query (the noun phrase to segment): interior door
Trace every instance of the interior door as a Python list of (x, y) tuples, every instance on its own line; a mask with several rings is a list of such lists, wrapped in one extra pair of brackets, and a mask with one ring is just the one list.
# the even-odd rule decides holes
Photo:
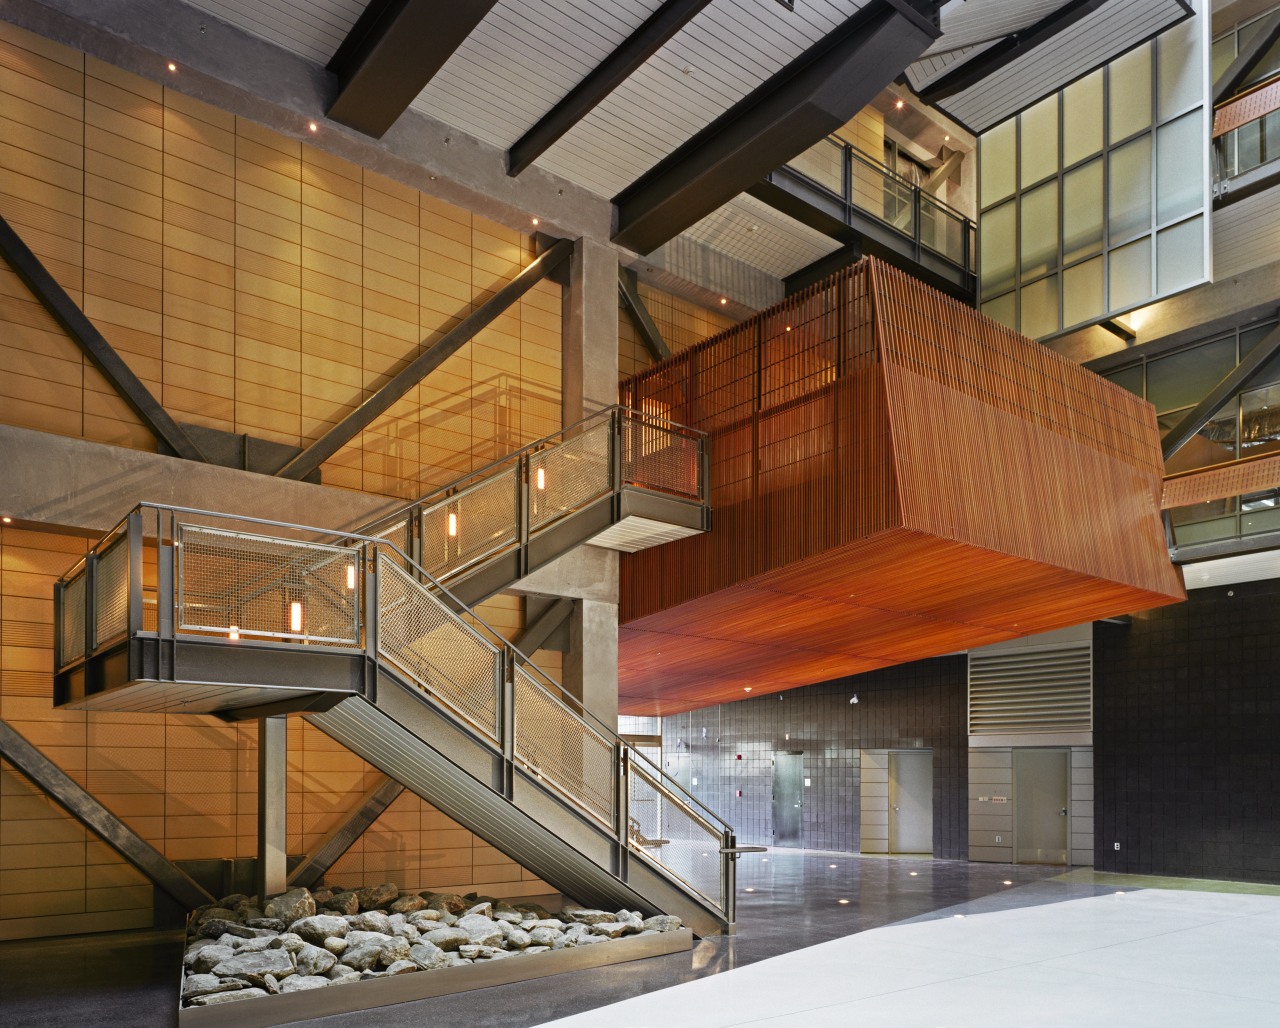
[(1068, 865), (1069, 827), (1070, 751), (1063, 749), (1027, 748), (1013, 750), (1013, 786), (1014, 796), (1015, 862)]
[(798, 848), (802, 846), (803, 781), (802, 751), (781, 751), (774, 754), (773, 781), (773, 822), (775, 846)]
[(889, 752), (889, 852), (933, 854), (933, 783), (932, 752), (927, 750)]

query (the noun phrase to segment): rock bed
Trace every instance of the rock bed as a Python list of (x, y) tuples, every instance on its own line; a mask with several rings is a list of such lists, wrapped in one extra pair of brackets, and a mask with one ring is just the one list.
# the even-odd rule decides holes
[(394, 884), (386, 884), (357, 890), (297, 889), (273, 898), (260, 910), (255, 897), (232, 895), (194, 912), (188, 925), (181, 999), (183, 1006), (205, 1006), (422, 971), (429, 971), (679, 929), (680, 918), (666, 914), (644, 919), (637, 912), (591, 910), (568, 903), (556, 917), (534, 903), (510, 903), (489, 897), (428, 892), (402, 895)]

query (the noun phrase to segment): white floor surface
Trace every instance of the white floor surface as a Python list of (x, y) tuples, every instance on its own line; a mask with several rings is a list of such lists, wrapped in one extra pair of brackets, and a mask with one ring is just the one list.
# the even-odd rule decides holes
[(1010, 1026), (1195, 1026), (1199, 1028), (1280, 1028), (1280, 896), (1140, 889), (1053, 903), (885, 927), (829, 942), (553, 1022), (555, 1028), (723, 1028), (742, 1025), (796, 1028), (839, 1026), (929, 1026), (935, 1028)]

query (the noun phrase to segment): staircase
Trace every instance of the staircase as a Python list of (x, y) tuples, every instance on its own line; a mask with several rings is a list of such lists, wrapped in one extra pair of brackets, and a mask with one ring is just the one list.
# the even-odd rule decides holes
[(296, 712), (568, 896), (604, 908), (676, 913), (699, 935), (725, 931), (734, 921), (733, 829), (582, 708), (476, 614), (472, 605), (582, 542), (634, 549), (702, 529), (708, 518), (702, 440), (697, 434), (618, 407), (527, 448), (357, 534), (150, 504), (140, 504), (55, 586), (55, 705), (78, 709), (209, 713), (236, 720)]

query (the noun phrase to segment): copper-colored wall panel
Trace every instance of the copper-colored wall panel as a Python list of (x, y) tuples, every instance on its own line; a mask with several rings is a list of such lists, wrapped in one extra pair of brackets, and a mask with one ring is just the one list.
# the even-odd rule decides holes
[(1280, 482), (1280, 455), (1267, 454), (1254, 459), (1236, 462), (1222, 467), (1212, 467), (1171, 476), (1164, 481), (1162, 507), (1168, 510), (1276, 487)]
[(1183, 596), (1179, 573), (1169, 562), (1159, 518), (1160, 454), (1153, 410), (1145, 402), (886, 265), (868, 260), (623, 384), (623, 399), (710, 432), (713, 532), (624, 558), (620, 644), (622, 710), (669, 713), (741, 697), (743, 689), (771, 691), (1178, 600)]

